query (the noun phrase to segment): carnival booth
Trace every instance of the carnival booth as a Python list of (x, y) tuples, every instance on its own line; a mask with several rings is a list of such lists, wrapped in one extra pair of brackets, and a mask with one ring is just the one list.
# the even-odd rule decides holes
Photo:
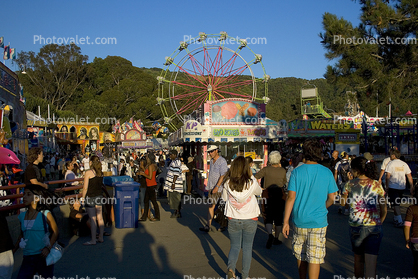
[(143, 129), (143, 125), (141, 120), (134, 121), (131, 117), (130, 121), (127, 121), (121, 125), (118, 119), (117, 123), (113, 127), (113, 131), (115, 135), (116, 139), (117, 147), (118, 149), (123, 150), (130, 149), (135, 150), (139, 149), (141, 152), (153, 147), (153, 145), (148, 142), (146, 134)]
[(71, 121), (63, 122), (59, 123), (55, 132), (55, 136), (59, 145), (62, 150), (73, 151), (78, 150), (84, 153), (93, 153), (99, 151), (100, 142), (99, 125), (100, 124), (83, 122), (81, 117), (80, 122)]
[(328, 119), (312, 119), (308, 120), (295, 120), (289, 123), (288, 145), (300, 145), (305, 139), (314, 137), (320, 139), (327, 146), (326, 148), (330, 150), (346, 151), (350, 154), (359, 155), (360, 138), (359, 137), (360, 130), (354, 129), (353, 122), (348, 122), (344, 123)]
[[(169, 136), (169, 145), (182, 147), (182, 152), (187, 156), (193, 156), (195, 160), (197, 169), (202, 173), (202, 177), (205, 178), (208, 171), (209, 163), (209, 158), (206, 151), (208, 145), (214, 144), (218, 146), (222, 155), (229, 163), (237, 156), (250, 156), (254, 161), (254, 167), (258, 170), (267, 165), (268, 155), (268, 145), (277, 138), (281, 131), (271, 120), (268, 126), (266, 119), (265, 105), (242, 99), (229, 99), (227, 100), (209, 101), (191, 115), (191, 120), (186, 121), (183, 126)], [(203, 182), (200, 186), (200, 191), (204, 189)]]

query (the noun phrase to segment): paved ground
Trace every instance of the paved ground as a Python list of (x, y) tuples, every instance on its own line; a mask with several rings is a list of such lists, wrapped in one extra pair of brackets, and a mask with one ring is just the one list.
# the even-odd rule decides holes
[[(183, 211), (183, 219), (169, 219), (170, 213), (168, 206), (164, 200), (159, 200), (162, 204), (161, 217), (162, 221), (140, 223), (137, 229), (117, 229), (113, 227), (105, 229), (113, 235), (106, 237), (104, 243), (86, 247), (81, 244), (90, 239), (86, 237), (74, 237), (68, 240), (69, 244), (62, 259), (55, 266), (55, 277), (92, 278), (115, 278), (119, 279), (142, 278), (181, 278), (185, 279), (198, 278), (225, 278), (226, 265), (229, 249), (228, 232), (213, 232), (206, 234), (198, 230), (206, 216), (206, 205), (185, 205)], [(256, 233), (253, 250), (253, 257), (250, 275), (256, 278), (298, 278), (296, 263), (291, 251), (291, 240), (285, 240), (281, 246), (274, 246), (269, 251), (265, 247), (267, 236), (263, 224), (259, 221), (259, 229)], [(348, 236), (347, 216), (337, 214), (337, 206), (331, 206), (329, 216), (329, 225), (327, 235), (327, 250), (326, 263), (322, 265), (320, 278), (347, 278), (353, 276), (353, 256)], [(412, 271), (412, 254), (404, 247), (403, 230), (392, 226), (393, 211), (389, 210), (388, 218), (384, 225), (384, 236), (378, 260), (378, 276), (386, 278), (413, 278)], [(15, 279), (23, 256), (18, 252), (15, 258)], [(241, 256), (237, 267), (239, 276), (241, 268)]]

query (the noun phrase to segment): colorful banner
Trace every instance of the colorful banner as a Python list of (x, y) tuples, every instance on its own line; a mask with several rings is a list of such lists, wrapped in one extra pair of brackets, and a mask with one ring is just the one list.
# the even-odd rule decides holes
[(74, 133), (77, 140), (87, 140), (96, 141), (100, 140), (99, 125), (93, 125), (83, 124), (75, 125), (67, 124), (69, 125), (62, 124), (58, 124), (57, 127), (58, 129), (57, 133)]
[(10, 59), (16, 59), (16, 53), (15, 48), (11, 48), (10, 51), (10, 56), (9, 54)]
[(223, 100), (208, 102), (204, 103), (204, 124), (206, 125), (210, 124), (225, 125), (258, 125), (266, 123), (265, 104), (261, 104), (254, 102), (242, 99), (228, 99), (227, 101)]
[(4, 60), (8, 60), (10, 57), (10, 46), (5, 46), (4, 49), (4, 54), (3, 58)]
[(139, 131), (135, 129), (132, 129), (125, 133), (125, 140), (146, 140), (146, 134), (143, 132)]
[(215, 137), (260, 137), (264, 138), (268, 137), (268, 132), (267, 127), (246, 128), (236, 127), (224, 128), (226, 127), (212, 127), (212, 136)]
[(331, 120), (294, 120), (289, 123), (289, 131), (294, 132), (298, 131), (303, 132), (301, 131), (316, 130), (332, 130), (330, 131), (339, 130), (343, 130), (352, 129), (353, 127), (353, 123), (340, 123), (336, 120), (337, 121)]
[(4, 37), (0, 37), (0, 48), (4, 48)]

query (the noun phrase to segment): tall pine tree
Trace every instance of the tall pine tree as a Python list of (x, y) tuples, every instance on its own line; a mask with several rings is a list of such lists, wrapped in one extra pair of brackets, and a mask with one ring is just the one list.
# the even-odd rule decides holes
[(343, 94), (346, 91), (356, 91), (362, 110), (373, 115), (377, 105), (382, 114), (388, 115), (387, 103), (391, 97), (393, 112), (399, 115), (403, 114), (408, 110), (418, 113), (418, 75), (417, 71), (418, 61), (417, 53), (418, 11), (418, 1), (412, 0), (360, 0), (359, 3), (361, 7), (360, 24), (356, 26), (344, 19), (326, 12), (323, 17), (323, 24), (324, 32), (320, 33), (323, 45), (327, 51), (326, 56), (334, 64), (327, 67), (325, 76), (329, 82), (337, 86)]

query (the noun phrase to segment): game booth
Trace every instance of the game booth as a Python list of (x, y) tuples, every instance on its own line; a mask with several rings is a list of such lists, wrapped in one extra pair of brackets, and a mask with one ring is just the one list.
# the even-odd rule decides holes
[[(61, 150), (73, 151), (78, 150), (83, 153), (93, 153), (99, 150), (100, 145), (100, 141), (99, 124), (94, 123), (90, 123), (76, 122), (68, 121), (70, 122), (62, 123), (58, 124), (55, 132), (55, 136)], [(66, 154), (63, 151), (62, 154)]]
[(146, 152), (146, 150), (154, 147), (147, 139), (146, 133), (143, 128), (143, 125), (140, 119), (135, 121), (131, 118), (130, 120), (120, 124), (119, 119), (117, 122), (112, 128), (115, 139), (115, 145), (118, 151), (135, 150), (139, 150), (142, 152)]
[(354, 122), (340, 122), (330, 119), (310, 119), (308, 120), (294, 120), (289, 123), (289, 129), (287, 145), (297, 149), (307, 138), (317, 138), (321, 140), (326, 147), (326, 149), (333, 150), (337, 150), (340, 152), (345, 151), (352, 155), (359, 155), (360, 151), (360, 129), (354, 129)]

